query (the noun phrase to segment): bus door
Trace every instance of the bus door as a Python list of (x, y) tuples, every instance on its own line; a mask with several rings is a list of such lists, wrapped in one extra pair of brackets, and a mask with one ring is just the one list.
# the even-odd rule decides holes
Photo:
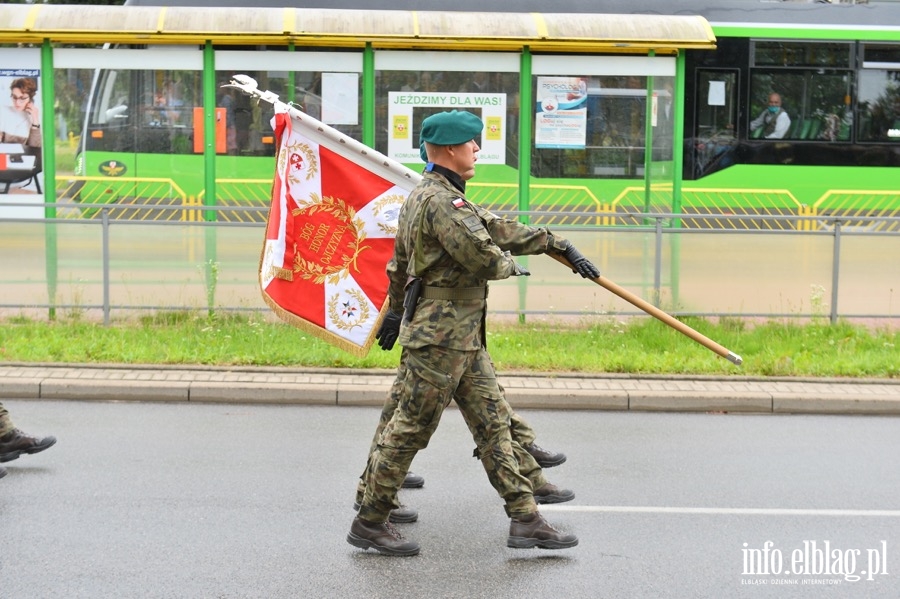
[(734, 164), (737, 147), (737, 126), (738, 112), (737, 105), (739, 73), (738, 69), (698, 69), (696, 73), (696, 90), (694, 123), (692, 156), (694, 168), (693, 177), (700, 178)]

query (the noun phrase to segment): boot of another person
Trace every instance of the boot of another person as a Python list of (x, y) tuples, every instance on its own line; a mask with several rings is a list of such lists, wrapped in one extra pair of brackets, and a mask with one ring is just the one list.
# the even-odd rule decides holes
[(1, 467), (0, 468), (0, 478), (1, 478), (5, 477), (8, 473), (8, 472), (5, 468)]
[(408, 471), (402, 484), (402, 488), (420, 488), (424, 486), (424, 477), (421, 476)]
[[(412, 523), (417, 521), (418, 517), (418, 513), (415, 509), (402, 504), (399, 508), (390, 511), (389, 516), (389, 521), (393, 523)], [(361, 505), (357, 502), (354, 502), (353, 507), (354, 511), (359, 511)]]
[(376, 523), (361, 519), (357, 516), (353, 521), (346, 541), (352, 545), (364, 549), (374, 549), (382, 554), (394, 556), (415, 556), (421, 551), (418, 543), (405, 539), (390, 522)]
[(527, 548), (560, 549), (575, 547), (578, 543), (578, 539), (574, 534), (562, 532), (556, 529), (545, 520), (540, 513), (536, 512), (527, 517), (511, 520), (507, 546), (511, 548)]
[(0, 438), (0, 463), (10, 461), (16, 459), (22, 454), (33, 454), (44, 450), (50, 447), (56, 443), (56, 437), (50, 436), (39, 438), (31, 436), (18, 429), (13, 429)]
[(544, 449), (536, 444), (533, 443), (528, 445), (523, 445), (523, 448), (529, 453), (542, 468), (550, 468), (560, 465), (565, 462), (567, 458), (565, 454)]
[(536, 504), (550, 504), (568, 502), (575, 498), (574, 492), (567, 489), (562, 489), (551, 483), (547, 483), (538, 489), (534, 489), (533, 494)]

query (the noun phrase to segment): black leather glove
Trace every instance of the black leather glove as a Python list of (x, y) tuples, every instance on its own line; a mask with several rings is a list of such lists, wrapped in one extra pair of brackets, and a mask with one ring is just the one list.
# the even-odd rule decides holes
[(402, 319), (402, 314), (389, 310), (381, 324), (381, 325), (375, 336), (379, 346), (386, 351), (391, 350), (398, 338)]
[(601, 274), (598, 268), (584, 256), (569, 242), (562, 255), (571, 263), (574, 272), (585, 278), (594, 279), (600, 276)]

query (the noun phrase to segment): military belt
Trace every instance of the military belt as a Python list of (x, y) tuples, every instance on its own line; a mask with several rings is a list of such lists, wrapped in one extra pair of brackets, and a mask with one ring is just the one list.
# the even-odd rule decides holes
[(448, 288), (428, 286), (423, 286), (421, 297), (427, 299), (450, 300), (476, 300), (488, 298), (488, 286), (481, 287), (459, 288)]

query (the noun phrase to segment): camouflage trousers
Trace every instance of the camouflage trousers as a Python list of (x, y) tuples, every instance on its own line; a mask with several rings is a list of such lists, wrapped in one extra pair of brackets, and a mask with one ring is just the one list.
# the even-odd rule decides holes
[(537, 511), (531, 481), (520, 470), (511, 435), (511, 411), (503, 395), (487, 350), (463, 351), (435, 346), (420, 348), (404, 348), (395, 386), (397, 390), (397, 407), (386, 424), (375, 449), (369, 456), (359, 517), (374, 522), (386, 521), (391, 510), (400, 507), (397, 494), (417, 452), (427, 446), (439, 423), (445, 407), (455, 400), (476, 444), (476, 451), (492, 485), (504, 501), (506, 513), (511, 517), (523, 516)]
[[(533, 489), (538, 489), (549, 482), (544, 476), (543, 471), (531, 454), (522, 447), (534, 443), (537, 434), (526, 421), (507, 404), (506, 409), (510, 415), (510, 429), (513, 450), (518, 464), (520, 473), (529, 479)], [(362, 504), (372, 455), (375, 451), (382, 434), (387, 424), (391, 419), (398, 406), (406, 375), (406, 361), (401, 361), (397, 374), (389, 395), (383, 406), (378, 425), (369, 450), (370, 458), (366, 468), (360, 478), (356, 494), (356, 503)], [(502, 402), (506, 403), (505, 394), (502, 385), (497, 384), (500, 390)], [(474, 437), (475, 432), (470, 426), (470, 430)]]
[(0, 436), (1, 436), (12, 430), (13, 430), (14, 426), (9, 416), (8, 412), (0, 402)]

